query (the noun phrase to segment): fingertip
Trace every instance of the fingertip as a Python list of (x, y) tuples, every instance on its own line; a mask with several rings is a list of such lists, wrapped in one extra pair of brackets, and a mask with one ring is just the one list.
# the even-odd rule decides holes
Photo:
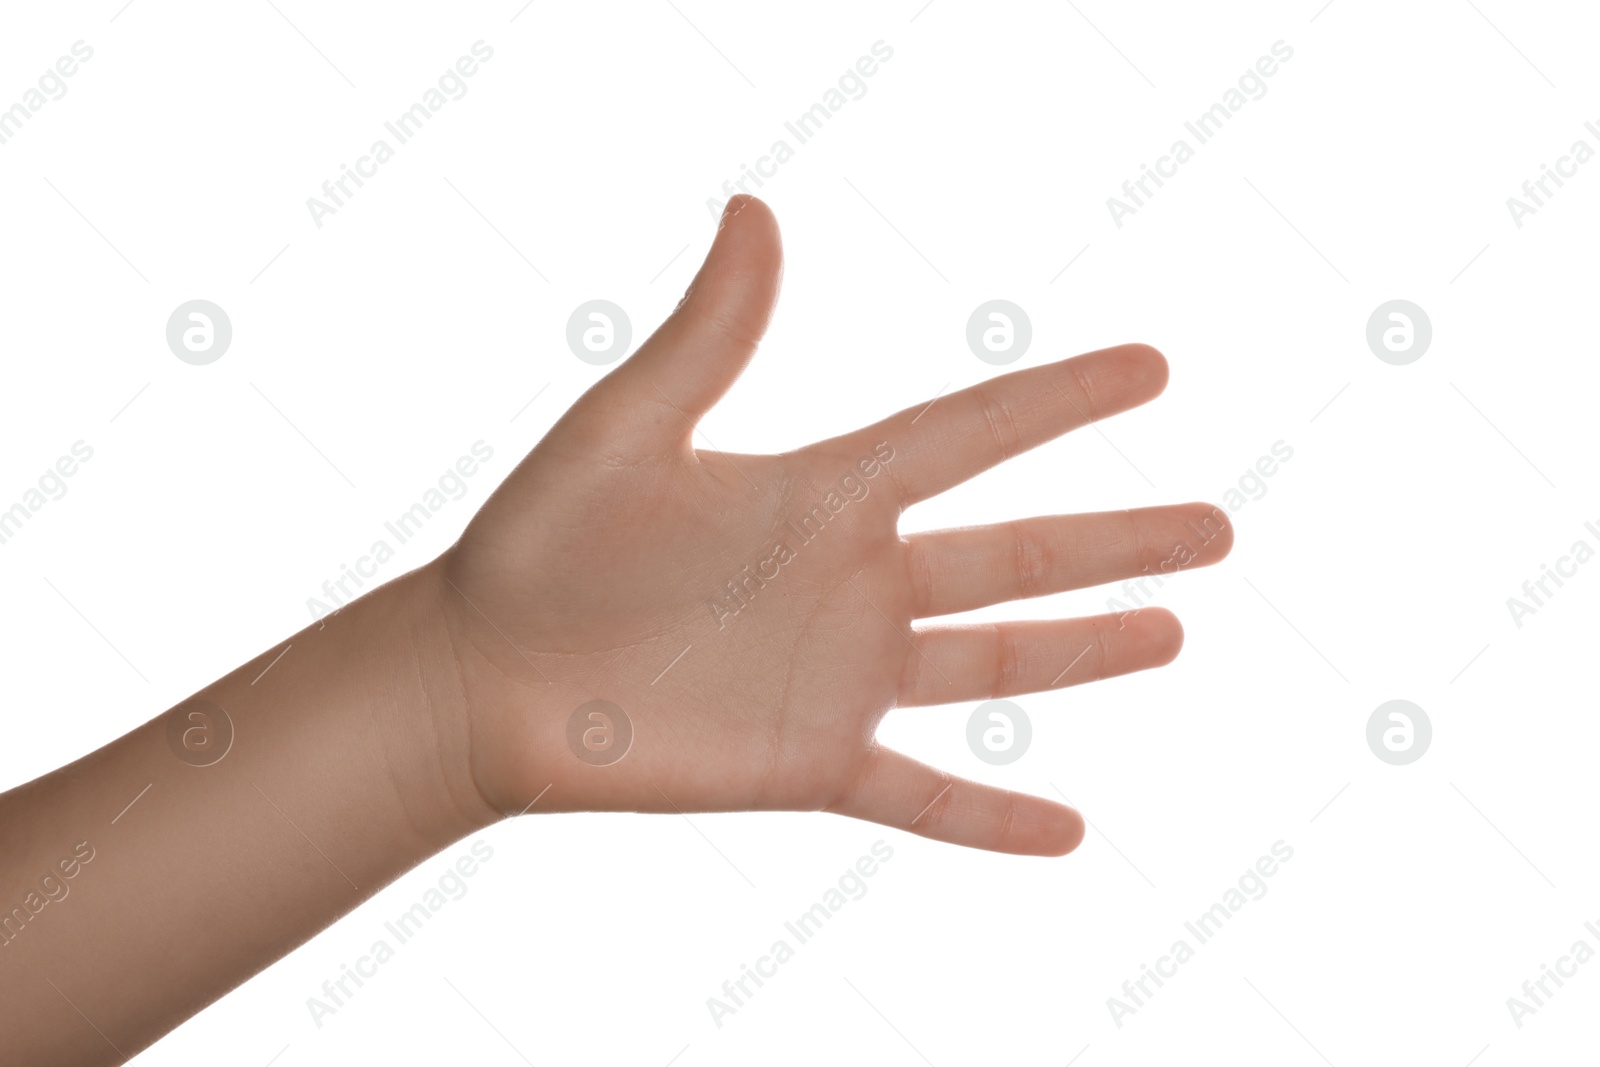
[(1141, 624), (1145, 629), (1146, 650), (1150, 657), (1152, 667), (1164, 666), (1174, 661), (1181, 651), (1185, 637), (1183, 626), (1177, 616), (1166, 608), (1152, 607), (1143, 610), (1138, 617), (1143, 620)]
[(1084, 839), (1086, 826), (1083, 816), (1072, 806), (1038, 797), (1021, 797), (1018, 802), (1021, 809), (1011, 825), (1007, 841), (989, 847), (1012, 854), (1051, 857), (1063, 856), (1076, 850)]
[(719, 226), (727, 224), (729, 220), (738, 217), (746, 208), (755, 208), (766, 209), (770, 215), (770, 208), (760, 199), (750, 194), (740, 193), (734, 195), (727, 201), (719, 221)]
[(1009, 854), (1053, 857), (1065, 855), (1079, 847), (1085, 835), (1086, 825), (1083, 817), (1073, 806), (1035, 796), (1012, 794), (1012, 815), (1001, 837), (979, 846)]
[(765, 246), (777, 243), (779, 237), (776, 216), (768, 204), (756, 197), (746, 194), (737, 194), (728, 201), (718, 222), (718, 242), (736, 236), (742, 239), (755, 238), (758, 245)]
[(1143, 343), (1131, 343), (1121, 346), (1126, 361), (1147, 387), (1152, 398), (1164, 391), (1169, 380), (1170, 368), (1167, 360), (1163, 353), (1154, 347)]
[(1228, 556), (1232, 549), (1235, 537), (1234, 525), (1228, 512), (1222, 507), (1207, 502), (1192, 502), (1182, 506), (1185, 523), (1190, 534), (1198, 538), (1198, 543), (1191, 541), (1190, 545), (1195, 551), (1194, 564), (1203, 566), (1218, 562)]
[(757, 337), (765, 330), (781, 284), (783, 257), (781, 237), (775, 215), (766, 203), (749, 194), (737, 194), (726, 203), (711, 247), (682, 304), (699, 305), (717, 315), (730, 310), (736, 318), (752, 311), (748, 322), (738, 323)]
[(1235, 539), (1235, 531), (1233, 523), (1225, 510), (1215, 505), (1201, 505), (1205, 508), (1207, 517), (1222, 516), (1222, 523), (1220, 528), (1216, 533), (1210, 547), (1216, 561), (1227, 557), (1231, 553)]
[(1073, 852), (1081, 845), (1086, 833), (1086, 824), (1084, 818), (1076, 809), (1069, 806), (1061, 806), (1049, 849), (1042, 854), (1050, 856), (1062, 856)]

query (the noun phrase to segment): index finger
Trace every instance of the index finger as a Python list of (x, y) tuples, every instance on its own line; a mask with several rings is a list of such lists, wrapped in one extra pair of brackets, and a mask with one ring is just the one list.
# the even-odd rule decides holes
[(860, 452), (886, 441), (894, 451), (892, 466), (886, 466), (905, 507), (940, 493), (1002, 462), (1072, 430), (1145, 403), (1162, 393), (1168, 378), (1167, 362), (1160, 352), (1146, 344), (1127, 344), (1004, 375), (915, 407), (815, 447)]

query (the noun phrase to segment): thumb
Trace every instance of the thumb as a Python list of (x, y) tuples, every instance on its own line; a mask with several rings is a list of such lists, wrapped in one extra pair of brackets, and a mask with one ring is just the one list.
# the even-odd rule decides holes
[(657, 447), (667, 442), (687, 442), (696, 423), (732, 385), (748, 363), (766, 329), (777, 298), (782, 270), (782, 250), (776, 218), (764, 201), (739, 194), (728, 201), (708, 255), (676, 309), (656, 331), (605, 383), (608, 399), (643, 417), (629, 420)]

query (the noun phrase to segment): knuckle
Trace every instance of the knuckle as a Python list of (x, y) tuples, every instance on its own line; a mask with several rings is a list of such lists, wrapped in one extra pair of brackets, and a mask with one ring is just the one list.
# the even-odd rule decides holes
[(1017, 817), (1018, 813), (1017, 800), (1014, 794), (1006, 792), (1003, 797), (1001, 814), (997, 837), (999, 842), (1003, 845), (1012, 844), (1016, 831)]
[(985, 427), (1002, 459), (1010, 458), (1017, 450), (1020, 436), (1014, 415), (1006, 401), (991, 390), (981, 389), (976, 392), (976, 402)]
[(917, 817), (913, 819), (911, 825), (925, 829), (942, 825), (948, 821), (952, 796), (956, 779), (946, 772), (940, 771), (937, 779), (938, 789)]
[(929, 650), (921, 639), (914, 634), (912, 640), (917, 644), (905, 658), (902, 666), (899, 685), (900, 703), (908, 705), (915, 703), (923, 697), (924, 677), (923, 665)]
[(997, 692), (1009, 694), (1017, 692), (1027, 669), (1026, 649), (1014, 629), (1006, 627), (996, 627), (994, 632), (996, 639), (996, 658), (995, 676)]
[(1069, 362), (1067, 366), (1072, 378), (1072, 383), (1079, 395), (1078, 405), (1083, 416), (1090, 422), (1098, 420), (1100, 410), (1093, 376), (1085, 372), (1083, 366), (1075, 362)]
[(934, 570), (925, 547), (913, 539), (907, 547), (907, 572), (912, 591), (914, 603), (923, 611), (929, 611), (937, 602), (935, 588)]
[(1111, 630), (1108, 626), (1096, 625), (1094, 629), (1094, 640), (1097, 661), (1096, 668), (1096, 677), (1104, 677), (1108, 673), (1112, 660), (1114, 643)]
[(1131, 509), (1125, 509), (1122, 514), (1126, 524), (1125, 542), (1129, 547), (1130, 556), (1133, 563), (1143, 573), (1154, 563), (1158, 562), (1147, 541), (1145, 524), (1137, 513)]
[(1053, 568), (1053, 553), (1046, 539), (1040, 535), (1036, 526), (1026, 522), (1018, 522), (1011, 525), (1016, 588), (1021, 597), (1033, 597), (1049, 592), (1049, 578)]

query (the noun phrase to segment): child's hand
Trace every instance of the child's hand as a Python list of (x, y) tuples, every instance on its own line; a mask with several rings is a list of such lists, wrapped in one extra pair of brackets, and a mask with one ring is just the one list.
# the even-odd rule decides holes
[[(1185, 523), (1217, 525), (1223, 512), (1200, 504), (1029, 520), (902, 537), (895, 526), (902, 510), (1057, 435), (1152, 400), (1167, 382), (1165, 359), (1148, 346), (1123, 346), (1008, 375), (788, 454), (765, 456), (696, 451), (693, 426), (731, 385), (755, 351), (777, 295), (782, 262), (776, 221), (763, 202), (737, 196), (684, 302), (636, 354), (584, 395), (495, 494), (453, 549), (437, 562), (450, 642), (460, 665), (473, 780), (491, 806), (515, 813), (548, 788), (535, 810), (830, 810), (976, 848), (1061, 855), (1080, 843), (1084, 822), (1070, 807), (953, 777), (875, 744), (875, 728), (888, 709), (976, 701), (1070, 685), (1162, 665), (1177, 655), (1183, 632), (1171, 613), (1152, 608), (1130, 616), (966, 626), (913, 624), (933, 616), (1156, 572), (1180, 550), (1183, 567), (1215, 562), (1229, 551), (1232, 528), (1201, 542)], [(573, 718), (602, 752), (584, 761), (568, 742)], [(601, 720), (579, 707), (599, 699), (622, 709)]]
[(40, 900), (38, 874), (85, 865), (101, 842), (106, 856), (73, 883), (70, 922), (29, 902), (1, 933), (0, 1000), (11, 1010), (0, 1030), (0, 1062), (39, 1064), (119, 1063), (427, 857), (508, 814), (525, 810), (830, 810), (974, 847), (1033, 854), (1064, 854), (1082, 839), (1083, 820), (1063, 805), (954, 778), (875, 744), (875, 728), (889, 708), (967, 702), (1067, 685), (1168, 663), (1182, 643), (1177, 620), (1161, 609), (1089, 619), (913, 629), (913, 622), (1019, 598), (1217, 561), (1232, 543), (1224, 512), (1199, 505), (1035, 519), (900, 538), (900, 511), (1065, 431), (1145, 402), (1163, 389), (1167, 365), (1153, 349), (1129, 345), (1014, 374), (918, 406), (863, 430), (776, 457), (695, 452), (691, 431), (751, 358), (776, 297), (781, 259), (775, 222), (763, 203), (738, 196), (684, 302), (648, 342), (579, 400), (490, 499), (458, 543), (437, 560), (374, 590), (78, 761), (0, 794), (0, 885), (8, 902)]

